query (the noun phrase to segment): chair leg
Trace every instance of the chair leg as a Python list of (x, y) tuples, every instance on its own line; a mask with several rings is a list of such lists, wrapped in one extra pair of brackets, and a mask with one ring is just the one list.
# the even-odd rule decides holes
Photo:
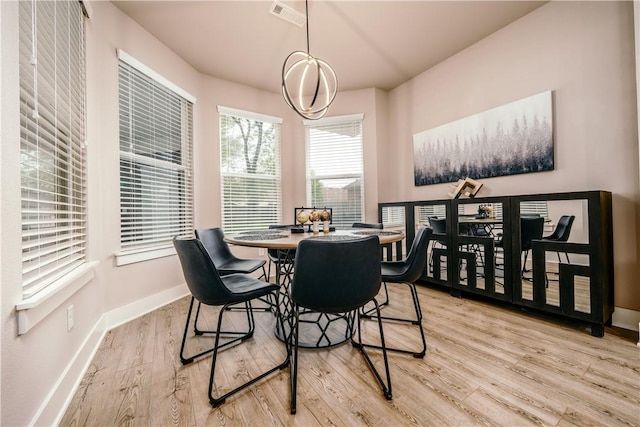
[[(366, 350), (362, 344), (361, 329), (361, 321), (360, 310), (356, 310), (355, 314), (357, 321), (358, 343), (352, 336), (351, 341), (353, 347), (358, 348), (362, 354), (367, 364), (381, 387), (384, 395), (387, 400), (392, 400), (392, 395), (391, 382), (387, 351), (385, 343), (382, 321), (380, 317), (380, 306), (375, 298), (373, 301), (380, 334), (381, 346), (383, 353), (383, 357), (386, 376), (386, 382), (382, 378), (369, 356)], [(291, 397), (290, 414), (296, 414), (297, 408), (297, 386), (299, 339), (299, 325), (300, 321), (299, 316), (300, 310), (297, 304), (293, 308), (293, 315), (294, 323), (291, 328), (288, 346), (293, 354), (290, 359), (290, 381)]]
[(383, 379), (371, 360), (369, 355), (366, 350), (366, 346), (362, 344), (361, 327), (361, 321), (362, 321), (359, 310), (356, 315), (357, 319), (357, 326), (358, 340), (357, 342), (352, 338), (351, 342), (354, 347), (359, 349), (365, 360), (380, 386), (384, 395), (387, 400), (392, 400), (392, 388), (387, 351), (391, 350), (386, 347), (383, 329), (383, 323), (380, 314), (380, 306), (375, 298), (372, 300), (374, 304), (376, 312), (381, 344), (379, 347), (382, 351), (385, 371), (386, 375), (386, 383)]
[(413, 357), (419, 358), (423, 358), (426, 354), (427, 346), (422, 323), (422, 314), (419, 300), (417, 291), (414, 283), (410, 283), (409, 287), (411, 291), (417, 320), (414, 324), (417, 325), (420, 333), (422, 343), (422, 347), (421, 351), (412, 353)]
[[(380, 303), (380, 308), (382, 308), (388, 305), (389, 305), (389, 295), (387, 286), (386, 282), (383, 282), (383, 286), (385, 295), (385, 299), (384, 302)], [(369, 318), (373, 317), (371, 313), (375, 312), (375, 307), (365, 310), (364, 307), (360, 310), (361, 312), (361, 316), (368, 319)]]
[[(275, 372), (289, 366), (289, 352), (287, 348), (285, 359), (277, 365), (259, 375), (254, 377), (230, 391), (218, 397), (213, 396), (213, 386), (215, 379), (215, 370), (217, 359), (218, 351), (237, 341), (238, 338), (220, 345), (219, 344), (219, 339), (222, 332), (220, 331), (224, 314), (228, 305), (225, 305), (220, 311), (217, 324), (215, 342), (213, 352), (212, 362), (208, 392), (210, 405), (215, 408), (224, 403), (228, 397), (248, 387)], [(250, 302), (247, 302), (247, 314), (250, 324), (249, 328), (252, 334), (255, 326), (255, 322)], [(277, 310), (276, 322), (282, 322), (279, 310)], [(276, 296), (276, 304), (278, 301), (278, 296)]]
[[(219, 348), (223, 348), (235, 343), (249, 338), (254, 334), (255, 324), (250, 302), (246, 302), (244, 310), (247, 312), (248, 331), (220, 331), (220, 329), (213, 331), (201, 331), (196, 329), (195, 335), (214, 334), (217, 342), (219, 336), (223, 335), (235, 338), (219, 346)], [(195, 299), (192, 295), (189, 310), (187, 315), (180, 353), (180, 360), (183, 365), (189, 364), (199, 357), (212, 352), (215, 350), (216, 346), (190, 356), (185, 356), (184, 352), (185, 348), (189, 325), (195, 301)], [(197, 321), (197, 314), (194, 321), (194, 329)], [(223, 306), (220, 311), (226, 310), (227, 306)], [(201, 305), (198, 301), (198, 312)]]
[(201, 304), (198, 300), (198, 303), (196, 313), (194, 320), (194, 334), (197, 335), (202, 335), (203, 333), (203, 331), (199, 330), (197, 326), (200, 311), (201, 307)]
[(183, 337), (181, 345), (180, 356), (181, 363), (184, 365), (191, 363), (195, 358), (203, 355), (213, 351), (213, 348), (204, 351), (193, 356), (187, 357), (184, 356), (184, 351), (186, 340), (187, 335), (195, 298), (192, 295), (191, 299), (186, 321), (185, 326)]
[[(409, 323), (418, 326), (419, 331), (422, 343), (422, 348), (418, 351), (388, 347), (386, 349), (387, 351), (400, 352), (398, 353), (410, 354), (416, 358), (422, 358), (425, 356), (427, 348), (426, 340), (422, 324), (422, 314), (417, 291), (414, 283), (405, 282), (401, 282), (408, 286), (411, 293), (416, 317), (415, 319), (402, 318), (378, 315), (380, 319), (404, 323)], [(381, 346), (370, 344), (361, 344), (368, 347), (381, 349)], [(366, 315), (362, 315), (363, 318), (368, 319), (374, 316)], [(378, 306), (381, 310), (382, 305)]]
[(297, 303), (294, 308), (293, 318), (295, 319), (291, 329), (289, 347), (293, 350), (293, 355), (290, 362), (290, 387), (291, 393), (290, 414), (296, 414), (297, 392), (297, 381), (298, 359), (299, 333), (299, 308)]
[(523, 265), (522, 264), (521, 278), (527, 280), (529, 280), (525, 278), (525, 272), (530, 271), (526, 269), (526, 264), (528, 257), (529, 250), (526, 250), (525, 253)]

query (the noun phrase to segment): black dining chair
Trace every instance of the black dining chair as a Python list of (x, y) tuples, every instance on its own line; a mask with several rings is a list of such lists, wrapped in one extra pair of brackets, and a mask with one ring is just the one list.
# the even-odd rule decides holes
[[(261, 268), (263, 273), (258, 278), (263, 278), (268, 282), (265, 268), (266, 260), (260, 259), (248, 259), (236, 257), (231, 251), (228, 244), (224, 241), (224, 231), (220, 228), (216, 227), (205, 229), (196, 229), (194, 233), (197, 239), (201, 241), (221, 276), (236, 273), (250, 274)], [(205, 332), (198, 329), (198, 322), (201, 305), (198, 305), (194, 322), (194, 333), (201, 334)], [(254, 310), (265, 311), (272, 310), (273, 306), (273, 301), (265, 300), (266, 307), (254, 307)]]
[(383, 224), (381, 223), (371, 223), (355, 222), (352, 224), (352, 228), (366, 228), (379, 229), (383, 229)]
[(200, 229), (196, 229), (195, 234), (196, 238), (201, 241), (221, 275), (236, 273), (250, 274), (262, 267), (262, 277), (268, 277), (265, 268), (266, 260), (260, 259), (246, 259), (236, 257), (231, 251), (228, 245), (224, 240), (224, 233), (221, 228), (217, 228)]
[[(354, 222), (351, 226), (351, 228), (370, 228), (376, 230), (384, 230), (384, 225), (380, 222)], [(388, 291), (387, 286), (384, 282), (381, 287), (384, 289), (384, 293), (385, 297), (384, 301), (380, 303), (380, 307), (384, 307), (385, 305), (389, 304), (389, 289)], [(385, 247), (388, 255), (394, 250), (390, 242), (388, 245), (380, 246), (380, 259), (384, 259), (384, 253)]]
[[(208, 395), (211, 406), (216, 407), (224, 403), (227, 398), (280, 369), (289, 366), (289, 350), (285, 351), (286, 355), (284, 360), (261, 374), (250, 379), (233, 389), (217, 397), (213, 395), (216, 367), (219, 351), (238, 342), (246, 340), (253, 336), (255, 328), (255, 321), (251, 305), (253, 300), (271, 295), (276, 300), (276, 320), (282, 328), (282, 321), (278, 306), (279, 286), (267, 283), (245, 274), (233, 273), (221, 276), (206, 249), (200, 240), (192, 238), (174, 238), (173, 243), (179, 258), (185, 279), (192, 296), (185, 326), (180, 352), (180, 361), (185, 365), (206, 354), (212, 353), (212, 361), (208, 391)], [(212, 332), (214, 336), (214, 346), (192, 355), (185, 357), (185, 347), (189, 325), (195, 300), (200, 304), (220, 307), (216, 330)], [(223, 315), (228, 312), (226, 308), (242, 305), (247, 318), (247, 327), (246, 331), (226, 330), (222, 331)], [(228, 341), (220, 343), (221, 336), (228, 337)]]
[[(544, 218), (545, 217), (530, 215), (520, 217), (520, 248), (521, 254), (524, 253), (524, 260), (522, 264), (521, 275), (522, 279), (530, 280), (525, 277), (525, 272), (529, 271), (526, 267), (529, 252), (532, 248), (532, 241), (542, 239), (544, 224)], [(504, 246), (503, 241), (504, 235), (495, 244), (497, 248), (503, 248)]]
[[(337, 241), (314, 239), (303, 240), (298, 246), (294, 266), (294, 271), (290, 291), (293, 308), (293, 325), (289, 340), (292, 351), (291, 364), (291, 413), (296, 414), (296, 403), (300, 314), (300, 310), (310, 310), (315, 312), (335, 314), (353, 312), (355, 318), (351, 316), (351, 342), (354, 347), (358, 348), (379, 384), (386, 399), (392, 400), (392, 388), (382, 323), (378, 304), (375, 298), (381, 287), (379, 244), (379, 236), (369, 236), (365, 238)], [(360, 309), (370, 301), (374, 302), (386, 375), (386, 382), (382, 378), (362, 344)], [(353, 336), (357, 327), (357, 341)]]
[[(393, 351), (412, 355), (417, 358), (422, 358), (426, 353), (427, 346), (422, 323), (422, 314), (415, 283), (425, 271), (427, 264), (427, 249), (433, 233), (433, 231), (430, 227), (421, 226), (416, 233), (415, 237), (407, 256), (404, 260), (384, 262), (381, 263), (381, 274), (383, 283), (387, 284), (391, 283), (408, 285), (412, 298), (413, 308), (415, 314), (415, 318), (385, 316), (381, 316), (381, 320), (390, 320), (395, 322), (408, 323), (417, 326), (422, 342), (422, 347), (419, 351), (413, 350), (387, 347), (387, 351)], [(370, 310), (364, 313), (364, 317), (370, 317)], [(369, 344), (364, 345), (378, 348), (378, 346)]]
[[(428, 217), (429, 224), (434, 234), (442, 235), (446, 235), (446, 218), (439, 218), (435, 216)], [(446, 246), (439, 241), (434, 239), (431, 245), (431, 253), (429, 257), (429, 271), (433, 273), (433, 249), (439, 248), (443, 248)]]
[[(570, 236), (572, 225), (575, 219), (575, 215), (562, 215), (559, 220), (552, 234), (541, 238), (544, 240), (558, 242), (567, 242)], [(562, 263), (560, 252), (556, 252), (558, 257), (559, 262)], [(570, 264), (568, 253), (564, 252), (568, 264)]]
[(532, 249), (532, 241), (541, 239), (543, 234), (544, 224), (544, 217), (523, 217), (520, 219), (521, 223), (521, 251), (524, 252), (524, 259), (522, 269), (522, 276), (527, 271), (526, 266), (529, 251)]

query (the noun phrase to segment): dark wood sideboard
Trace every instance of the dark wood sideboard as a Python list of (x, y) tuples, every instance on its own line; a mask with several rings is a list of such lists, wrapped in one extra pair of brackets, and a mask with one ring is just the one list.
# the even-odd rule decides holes
[[(385, 228), (402, 229), (406, 235), (406, 242), (387, 246), (384, 255), (387, 259), (401, 258), (411, 244), (418, 226), (429, 225), (429, 217), (437, 217), (446, 221), (446, 233), (435, 234), (426, 254), (429, 263), (420, 280), (425, 283), (448, 288), (453, 296), (476, 295), (520, 307), (534, 313), (547, 313), (562, 318), (588, 323), (592, 336), (603, 337), (604, 326), (610, 324), (613, 311), (613, 240), (612, 236), (611, 193), (604, 191), (520, 195), (466, 199), (455, 199), (380, 203), (378, 207), (379, 222), (383, 223)], [(541, 239), (532, 240), (526, 263), (523, 267), (524, 254), (521, 250), (521, 216), (545, 216), (544, 236), (550, 235), (560, 216), (567, 214), (575, 217), (570, 237), (565, 243)], [(493, 212), (490, 219), (476, 218), (480, 206), (490, 206)]]

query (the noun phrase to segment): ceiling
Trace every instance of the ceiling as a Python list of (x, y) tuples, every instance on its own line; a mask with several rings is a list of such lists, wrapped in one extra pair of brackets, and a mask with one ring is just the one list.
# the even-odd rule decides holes
[[(390, 90), (543, 5), (547, 1), (381, 1), (311, 0), (309, 4), (310, 54), (331, 64), (338, 76), (339, 90), (374, 88)], [(280, 92), (282, 65), (289, 52), (306, 49), (306, 30), (269, 13), (273, 1), (221, 1), (128, 1), (111, 1), (115, 5), (197, 70), (204, 74), (273, 92)], [(287, 5), (304, 14), (305, 1), (281, 0)]]

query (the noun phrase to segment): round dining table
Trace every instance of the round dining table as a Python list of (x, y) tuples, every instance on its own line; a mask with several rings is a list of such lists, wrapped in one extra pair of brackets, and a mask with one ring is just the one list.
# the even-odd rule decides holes
[(303, 240), (310, 239), (333, 240), (350, 240), (356, 238), (363, 238), (372, 235), (378, 235), (381, 245), (392, 243), (402, 240), (405, 236), (403, 232), (389, 230), (366, 228), (353, 228), (351, 229), (338, 230), (327, 233), (320, 231), (316, 234), (306, 231), (299, 233), (295, 233), (288, 229), (276, 229), (244, 231), (225, 235), (225, 241), (230, 244), (235, 245), (271, 249), (281, 249), (285, 250), (296, 249), (299, 243)]
[[(307, 239), (313, 239), (335, 241), (351, 240), (374, 235), (378, 236), (381, 245), (398, 242), (405, 238), (405, 234), (399, 231), (365, 228), (352, 228), (325, 233), (321, 230), (317, 233), (309, 232), (305, 229), (301, 232), (293, 232), (289, 229), (254, 230), (234, 233), (225, 235), (225, 240), (228, 244), (249, 247), (254, 247), (277, 251), (276, 281), (282, 288), (279, 305), (285, 331), (276, 323), (275, 333), (278, 338), (286, 342), (289, 336), (293, 322), (293, 304), (289, 296), (290, 287), (294, 271), (295, 250), (300, 242)], [(354, 313), (328, 314), (305, 310), (300, 313), (299, 338), (299, 346), (305, 348), (323, 348), (340, 344), (351, 338), (354, 330)]]

